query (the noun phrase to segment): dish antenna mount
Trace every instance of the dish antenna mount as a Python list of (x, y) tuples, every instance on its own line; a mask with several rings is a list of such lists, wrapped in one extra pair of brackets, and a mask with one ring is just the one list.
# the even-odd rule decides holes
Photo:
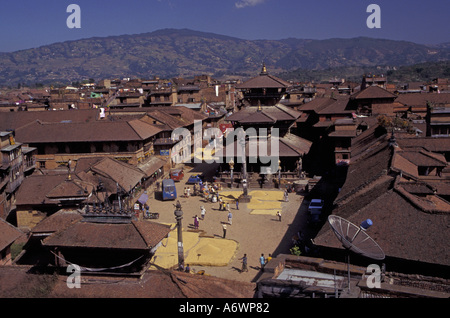
[[(335, 215), (330, 215), (328, 218), (328, 222), (332, 230), (345, 249), (374, 260), (382, 260), (385, 258), (385, 254), (381, 248), (365, 231), (374, 223), (369, 219), (364, 221), (358, 226), (339, 216)], [(350, 252), (347, 256), (348, 264), (348, 288), (350, 291)]]

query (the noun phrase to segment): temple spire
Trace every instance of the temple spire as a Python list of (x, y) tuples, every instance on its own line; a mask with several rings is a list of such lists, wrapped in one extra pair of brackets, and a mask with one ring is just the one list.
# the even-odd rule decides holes
[(267, 71), (265, 63), (263, 62), (262, 70), (260, 74), (261, 75), (267, 75), (268, 74)]

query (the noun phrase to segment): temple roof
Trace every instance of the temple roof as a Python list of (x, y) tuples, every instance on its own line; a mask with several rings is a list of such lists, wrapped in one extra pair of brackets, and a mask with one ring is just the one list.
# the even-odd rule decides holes
[(238, 112), (235, 113), (226, 118), (227, 121), (234, 121), (238, 122), (242, 124), (255, 123), (275, 123), (278, 121), (295, 121), (301, 116), (300, 112), (293, 110), (281, 104), (277, 104), (273, 106), (262, 106), (258, 108), (254, 107), (250, 107), (244, 108)]
[(154, 248), (163, 239), (168, 236), (169, 232), (171, 231), (170, 226), (148, 221), (133, 221), (126, 223), (101, 223), (81, 221), (75, 223), (65, 229), (55, 233), (43, 241), (43, 245), (47, 246), (68, 247), (91, 248), (126, 249), (137, 249), (141, 250)]
[(291, 84), (281, 79), (274, 76), (268, 74), (266, 67), (264, 65), (260, 74), (259, 75), (243, 83), (236, 86), (237, 89), (242, 89), (263, 88), (286, 88), (292, 85)]

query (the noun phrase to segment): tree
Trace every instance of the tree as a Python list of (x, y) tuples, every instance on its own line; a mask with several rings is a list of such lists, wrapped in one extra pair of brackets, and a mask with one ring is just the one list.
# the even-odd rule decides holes
[(291, 254), (296, 256), (300, 256), (302, 253), (299, 246), (296, 245), (294, 246), (290, 249)]

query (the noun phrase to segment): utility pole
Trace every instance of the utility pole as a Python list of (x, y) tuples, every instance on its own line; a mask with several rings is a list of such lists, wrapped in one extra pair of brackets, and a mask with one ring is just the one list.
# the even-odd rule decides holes
[(174, 212), (175, 217), (177, 222), (178, 245), (178, 269), (184, 269), (184, 253), (182, 235), (182, 226), (183, 212), (181, 209), (181, 203), (177, 200), (176, 208)]

